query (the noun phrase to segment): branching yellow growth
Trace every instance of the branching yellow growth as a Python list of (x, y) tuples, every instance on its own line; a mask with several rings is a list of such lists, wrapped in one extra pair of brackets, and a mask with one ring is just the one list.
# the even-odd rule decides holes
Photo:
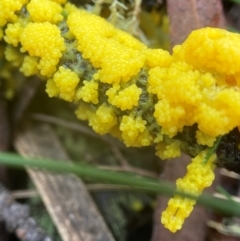
[[(188, 172), (185, 177), (177, 180), (177, 186), (178, 190), (185, 191), (192, 194), (200, 195), (203, 189), (210, 186), (214, 178), (214, 174), (213, 170), (214, 166), (213, 163), (216, 158), (214, 154), (206, 164), (203, 164), (204, 156), (206, 155), (206, 151), (202, 151), (198, 156), (193, 159), (191, 164), (189, 164), (187, 168)], [(175, 232), (181, 228), (184, 222), (184, 219), (189, 216), (196, 202), (195, 200), (191, 200), (180, 196), (176, 196), (169, 200), (167, 209), (162, 213), (161, 221), (165, 227), (169, 229), (171, 232)]]
[[(157, 155), (163, 159), (167, 159), (180, 156), (182, 150), (195, 157), (188, 167), (188, 173), (184, 178), (177, 181), (178, 189), (200, 195), (203, 189), (211, 184), (214, 177), (212, 170), (214, 157), (205, 165), (202, 164), (206, 148), (212, 146), (217, 136), (226, 134), (239, 125), (240, 121), (240, 36), (223, 30), (208, 28), (194, 31), (183, 44), (175, 47), (172, 56), (166, 51), (159, 49), (149, 49), (143, 44), (131, 36), (113, 26), (101, 18), (81, 10), (63, 0), (30, 0), (0, 0), (0, 37), (5, 43), (4, 58), (9, 61), (27, 76), (38, 75), (47, 80), (46, 91), (50, 97), (58, 97), (67, 101), (73, 102), (79, 105), (76, 114), (79, 119), (87, 120), (89, 124), (97, 133), (102, 134), (110, 133), (120, 139), (128, 146), (133, 146), (137, 147), (155, 145)], [(181, 228), (185, 218), (189, 215), (195, 202), (177, 196), (170, 200), (168, 209), (163, 213), (162, 220), (163, 224), (173, 232)], [(0, 72), (1, 77), (9, 78), (10, 73), (5, 70)], [(188, 129), (193, 133), (193, 140), (188, 140)], [(193, 141), (194, 148), (188, 148)]]

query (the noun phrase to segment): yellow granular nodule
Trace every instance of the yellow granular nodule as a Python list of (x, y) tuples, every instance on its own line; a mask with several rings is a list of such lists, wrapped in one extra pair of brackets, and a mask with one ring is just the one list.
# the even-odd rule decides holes
[(78, 119), (83, 120), (89, 120), (93, 114), (94, 116), (95, 114), (95, 109), (91, 108), (93, 107), (88, 105), (90, 104), (83, 102), (81, 102), (79, 106), (75, 112), (76, 115)]
[(5, 29), (6, 37), (5, 35), (4, 39), (8, 44), (12, 44), (14, 47), (18, 47), (17, 46), (20, 41), (20, 37), (23, 30), (23, 27), (21, 23), (17, 22), (16, 23), (10, 24), (8, 24), (6, 30)]
[(3, 38), (4, 34), (3, 30), (4, 29), (0, 28), (0, 40)]
[[(202, 151), (199, 155), (192, 159), (192, 163), (189, 164), (187, 168), (188, 171), (185, 177), (178, 179), (176, 183), (177, 189), (195, 195), (199, 196), (203, 190), (205, 188), (211, 185), (214, 179), (214, 171), (213, 173), (214, 166), (214, 162), (216, 158), (215, 154), (211, 156), (207, 163), (204, 163), (204, 159), (208, 151)], [(190, 215), (196, 202), (195, 200), (190, 200), (184, 197), (179, 196), (175, 196), (169, 200), (167, 209), (162, 213), (161, 221), (163, 225), (173, 233), (181, 229), (185, 219)]]
[(119, 85), (116, 85), (109, 89), (106, 93), (107, 94), (109, 103), (121, 109), (122, 111), (131, 109), (135, 106), (137, 106), (141, 92), (143, 91), (135, 85), (137, 84), (133, 84), (121, 90)]
[(206, 145), (210, 147), (213, 146), (214, 143), (216, 139), (215, 137), (210, 137), (212, 136), (207, 135), (204, 133), (198, 130), (196, 132), (196, 139), (198, 144), (201, 145)]
[[(221, 74), (205, 72), (196, 69), (191, 65), (181, 60), (179, 56), (175, 53), (173, 60), (168, 67), (154, 67), (149, 70), (148, 87), (148, 92), (157, 95), (159, 100), (155, 105), (154, 117), (156, 118), (157, 122), (162, 128), (162, 133), (172, 137), (182, 130), (184, 126), (191, 126), (196, 122), (200, 131), (212, 138), (228, 133), (231, 130), (238, 125), (240, 118), (240, 99), (239, 90), (231, 85), (238, 81), (232, 76), (230, 77), (234, 80), (232, 84)], [(182, 46), (178, 46), (178, 53), (180, 53)], [(186, 49), (189, 45), (184, 45)], [(186, 43), (192, 43), (187, 40)]]
[(67, 2), (67, 0), (51, 0), (54, 2), (61, 4), (63, 4)]
[(37, 57), (27, 56), (25, 56), (22, 64), (20, 68), (20, 71), (26, 76), (30, 76), (38, 74), (39, 71), (37, 66), (39, 61)]
[(176, 140), (174, 140), (169, 144), (167, 144), (162, 141), (158, 142), (158, 144), (156, 146), (156, 152), (155, 154), (163, 160), (173, 158), (179, 157), (181, 154), (180, 143), (181, 145), (180, 141)]
[(94, 116), (92, 114), (89, 120), (89, 124), (93, 129), (96, 132), (100, 134), (104, 134), (109, 133), (109, 132), (117, 123), (117, 119), (116, 115), (111, 107), (107, 106), (106, 104), (102, 104), (97, 110)]
[[(122, 118), (119, 129), (122, 131), (122, 137), (124, 142), (126, 146), (134, 146), (136, 147), (140, 145), (141, 147), (141, 140), (139, 144), (139, 136), (142, 136), (146, 128), (146, 124), (147, 122), (140, 117), (138, 117), (134, 118), (134, 117), (130, 115), (131, 116), (124, 115)], [(146, 136), (147, 133), (145, 131), (145, 138), (147, 137), (148, 139), (148, 136)]]
[(46, 84), (46, 88), (45, 90), (48, 95), (50, 98), (54, 97), (58, 97), (59, 95), (59, 89), (56, 85), (56, 84), (52, 78), (50, 79), (48, 79)]
[(235, 63), (239, 63), (240, 59), (240, 35), (236, 33), (232, 33), (222, 29), (212, 28), (205, 28), (193, 31), (182, 45), (174, 48), (174, 55), (172, 56), (179, 58), (184, 61), (198, 69), (202, 69), (206, 71), (215, 72), (231, 75), (233, 75), (239, 72), (239, 66)]
[[(74, 72), (73, 71), (62, 66), (60, 66), (58, 70), (53, 76), (53, 80), (55, 84), (59, 91), (59, 96), (60, 98), (70, 102), (74, 100), (75, 94), (75, 90), (80, 80), (79, 79), (78, 75)], [(49, 85), (48, 90), (50, 87)], [(54, 86), (53, 87), (55, 90)]]
[(169, 67), (173, 60), (173, 59), (169, 52), (166, 51), (161, 49), (147, 49), (145, 52), (146, 56), (145, 65), (150, 68), (153, 68), (158, 66), (165, 67)]
[(161, 100), (156, 104), (155, 105), (155, 109), (154, 116), (156, 119), (158, 123), (162, 128), (161, 133), (164, 134), (168, 135), (169, 137), (173, 137), (177, 132), (181, 131), (185, 123), (185, 119), (184, 119), (186, 114), (185, 110), (181, 105), (173, 104), (170, 103), (164, 99), (165, 100)]
[(6, 48), (4, 53), (5, 55), (6, 60), (7, 60), (12, 63), (13, 66), (18, 67), (22, 64), (23, 59), (23, 55), (22, 57), (20, 53), (19, 55), (19, 51), (18, 49), (13, 47), (10, 45), (9, 44)]
[(63, 10), (64, 8), (64, 13), (66, 13), (68, 15), (73, 12), (78, 11), (79, 11), (79, 7), (78, 9), (75, 5), (68, 2), (65, 4)]
[(21, 51), (23, 52), (27, 51), (30, 56), (40, 57), (40, 62), (39, 60), (38, 68), (43, 76), (51, 76), (56, 70), (56, 65), (58, 64), (59, 60), (62, 55), (62, 51), (65, 50), (64, 40), (61, 36), (60, 31), (57, 26), (53, 25), (47, 21), (43, 23), (29, 23), (24, 29), (20, 38), (22, 46)]
[(85, 80), (83, 82), (84, 85), (78, 90), (77, 89), (76, 95), (76, 99), (79, 100), (81, 99), (86, 102), (90, 102), (94, 104), (97, 104), (99, 102), (98, 97), (98, 83), (93, 80), (89, 81)]
[(90, 60), (94, 67), (99, 68), (98, 72), (94, 75), (95, 79), (98, 79), (103, 82), (113, 84), (122, 81), (128, 81), (131, 77), (136, 75), (144, 64), (145, 58), (144, 51), (146, 46), (131, 36), (122, 31), (115, 28), (109, 23), (108, 23), (103, 19), (99, 17), (82, 10), (79, 10), (70, 14), (67, 22), (70, 30), (76, 37), (78, 41), (78, 50), (83, 53), (83, 57)]
[(22, 6), (28, 2), (28, 0), (1, 0), (0, 3), (0, 27), (4, 26), (7, 22), (14, 22), (17, 18), (17, 16), (15, 14), (15, 12), (19, 11), (22, 7)]
[(27, 10), (28, 10), (32, 20), (34, 21), (32, 22), (43, 22), (47, 21), (52, 23), (56, 23), (62, 20), (63, 18), (62, 14), (61, 16), (62, 8), (58, 3), (50, 0), (31, 0), (29, 4), (27, 6)]

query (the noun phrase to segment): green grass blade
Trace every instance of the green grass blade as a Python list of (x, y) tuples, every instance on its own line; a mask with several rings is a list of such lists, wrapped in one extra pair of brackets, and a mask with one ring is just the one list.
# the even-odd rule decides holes
[(220, 199), (209, 195), (203, 195), (199, 198), (193, 195), (175, 190), (173, 186), (165, 182), (154, 179), (148, 178), (133, 174), (100, 169), (93, 166), (78, 164), (70, 164), (65, 162), (42, 159), (31, 158), (25, 158), (15, 154), (9, 153), (0, 153), (0, 163), (9, 166), (17, 167), (22, 168), (26, 167), (44, 169), (55, 172), (62, 173), (72, 173), (80, 176), (85, 178), (89, 178), (93, 181), (95, 181), (107, 183), (118, 184), (129, 186), (140, 191), (149, 192), (155, 194), (162, 194), (170, 196), (176, 194), (192, 199), (198, 199), (198, 203), (204, 206), (232, 215), (240, 217), (240, 204), (232, 201)]

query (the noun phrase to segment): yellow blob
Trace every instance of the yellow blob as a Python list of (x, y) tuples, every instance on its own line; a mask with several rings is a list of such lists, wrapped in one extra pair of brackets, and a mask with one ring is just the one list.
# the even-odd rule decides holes
[(28, 0), (1, 0), (0, 3), (0, 27), (4, 26), (7, 22), (14, 22), (17, 18), (17, 16), (15, 14), (15, 12), (19, 11), (22, 7), (22, 6), (28, 2)]
[(29, 12), (31, 17), (34, 22), (43, 22), (47, 21), (52, 23), (56, 23), (62, 20), (63, 18), (63, 16), (61, 14), (62, 11), (62, 7), (57, 3), (53, 1), (49, 0), (31, 0), (31, 2), (27, 5), (27, 9)]
[(58, 97), (59, 93), (60, 92), (58, 86), (57, 88), (56, 84), (52, 78), (50, 79), (48, 79), (46, 84), (46, 88), (45, 90), (48, 95), (50, 98), (54, 97)]
[(75, 11), (79, 11), (79, 7), (78, 9), (75, 5), (68, 2), (64, 5), (64, 9), (63, 7), (65, 13), (68, 15), (73, 12)]
[(122, 111), (131, 109), (135, 106), (137, 106), (141, 92), (142, 92), (141, 89), (136, 86), (136, 84), (133, 84), (121, 90), (119, 85), (116, 85), (109, 89), (106, 93), (107, 97), (108, 95), (108, 100), (112, 105), (116, 106), (122, 110)]
[(4, 29), (0, 28), (0, 40), (3, 38), (4, 34), (3, 30)]
[(214, 143), (216, 139), (215, 137), (210, 137), (212, 136), (207, 135), (204, 133), (198, 130), (196, 131), (196, 135), (197, 143), (200, 145), (206, 145), (210, 147), (213, 146)]
[(156, 146), (156, 152), (155, 154), (163, 160), (173, 158), (179, 157), (181, 154), (180, 146), (181, 142), (176, 140), (171, 140), (173, 141), (169, 144), (167, 144), (162, 141), (159, 142)]
[(23, 27), (21, 23), (17, 22), (13, 24), (8, 24), (5, 32), (6, 33), (6, 37), (5, 35), (4, 39), (7, 43), (11, 44), (15, 47), (17, 47), (17, 46), (20, 41), (20, 37), (23, 30)]
[(30, 56), (40, 57), (40, 61), (38, 65), (38, 68), (43, 76), (51, 76), (56, 70), (56, 65), (58, 64), (59, 60), (62, 55), (62, 51), (65, 50), (64, 41), (60, 34), (60, 31), (57, 26), (53, 25), (47, 21), (43, 23), (29, 23), (24, 29), (20, 38), (22, 46), (21, 51), (23, 52), (27, 51)]
[(92, 117), (91, 116), (95, 114), (95, 109), (93, 109), (92, 105), (87, 104), (89, 103), (81, 102), (79, 106), (75, 112), (76, 116), (81, 120), (86, 121), (84, 120), (88, 120)]
[(23, 57), (17, 48), (15, 48), (10, 45), (8, 45), (5, 50), (5, 56), (6, 60), (7, 60), (12, 63), (13, 66), (18, 67), (20, 66), (23, 60)]
[(173, 59), (171, 55), (167, 51), (160, 49), (147, 49), (145, 53), (146, 54), (146, 58), (145, 65), (150, 68), (153, 68), (158, 66), (165, 67), (169, 67)]
[[(74, 100), (75, 94), (75, 90), (80, 80), (79, 79), (78, 75), (74, 72), (73, 71), (62, 66), (60, 66), (58, 71), (53, 75), (53, 80), (55, 84), (55, 85), (59, 91), (59, 97), (65, 100), (70, 102)], [(54, 87), (53, 85), (53, 89), (55, 89)]]
[(232, 33), (222, 29), (210, 28), (204, 28), (202, 29), (193, 31), (182, 45), (174, 48), (174, 57), (178, 58), (192, 65), (197, 69), (201, 69), (212, 72), (217, 72), (229, 75), (233, 75), (240, 72), (238, 64), (240, 60), (240, 35), (236, 33)]
[(77, 100), (81, 99), (85, 101), (86, 102), (92, 102), (93, 104), (97, 104), (98, 102), (98, 83), (93, 80), (91, 81), (84, 80), (83, 82), (84, 86), (83, 86), (78, 90), (77, 90), (76, 94), (76, 98)]
[(83, 57), (89, 59), (93, 66), (99, 69), (94, 77), (106, 83), (118, 83), (121, 81), (128, 81), (132, 76), (136, 75), (144, 64), (145, 57), (144, 52), (146, 48), (143, 44), (131, 36), (120, 30), (116, 29), (110, 24), (103, 19), (99, 17), (82, 10), (80, 10), (70, 14), (67, 22), (71, 32), (75, 35), (78, 41), (78, 50), (83, 53)]
[(93, 129), (96, 132), (100, 134), (105, 134), (109, 132), (117, 123), (117, 120), (116, 115), (111, 107), (107, 106), (106, 104), (102, 104), (97, 110), (95, 114), (91, 116), (89, 120), (89, 124)]
[(67, 0), (51, 0), (54, 2), (61, 4), (63, 4), (67, 2)]
[(38, 63), (38, 58), (36, 57), (29, 56), (25, 56), (21, 67), (20, 70), (25, 76), (29, 76), (36, 75), (38, 72), (38, 67), (37, 69)]
[[(122, 137), (124, 142), (126, 146), (136, 146), (134, 147), (149, 145), (151, 143), (152, 139), (148, 132), (144, 131), (146, 130), (146, 126), (145, 126), (147, 122), (140, 117), (138, 117), (134, 118), (134, 117), (130, 115), (131, 116), (124, 115), (122, 118), (120, 125), (120, 127), (119, 127), (122, 132)], [(144, 145), (143, 141), (144, 142), (147, 143)]]

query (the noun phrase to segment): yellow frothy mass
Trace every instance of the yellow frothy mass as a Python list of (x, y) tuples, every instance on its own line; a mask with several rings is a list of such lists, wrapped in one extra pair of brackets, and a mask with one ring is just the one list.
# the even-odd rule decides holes
[(124, 32), (115, 28), (103, 19), (99, 17), (82, 10), (80, 10), (70, 14), (67, 22), (71, 31), (76, 37), (78, 41), (78, 50), (82, 52), (84, 58), (90, 59), (90, 60), (94, 67), (99, 68), (98, 72), (94, 75), (95, 79), (99, 79), (103, 82), (110, 83), (118, 83), (121, 81), (128, 81), (130, 77), (136, 75), (144, 64), (144, 50), (147, 48), (143, 44)]
[(207, 28), (201, 31), (193, 31), (189, 36), (187, 40), (180, 46), (175, 47), (174, 50), (176, 57), (181, 59), (198, 69), (207, 71), (220, 73), (225, 75), (234, 76), (240, 72), (238, 64), (240, 60), (240, 35), (236, 33), (232, 33), (222, 29)]
[[(68, 3), (63, 6), (66, 0), (0, 0), (0, 37), (6, 44), (4, 54), (6, 59), (19, 69), (25, 76), (38, 75), (47, 79), (46, 92), (51, 97), (58, 97), (67, 101), (79, 104), (76, 114), (79, 119), (87, 120), (89, 124), (97, 133), (102, 134), (110, 133), (123, 141), (125, 145), (138, 147), (156, 145), (156, 154), (163, 159), (173, 158), (181, 155), (181, 140), (173, 139), (178, 134), (182, 132), (185, 127), (196, 125), (198, 129), (195, 137), (198, 144), (207, 147), (211, 147), (218, 136), (224, 135), (240, 124), (240, 35), (219, 29), (207, 28), (193, 31), (184, 43), (175, 47), (172, 55), (162, 49), (148, 49), (145, 45), (126, 33), (116, 28), (100, 17), (78, 9), (73, 5)], [(203, 166), (203, 160), (207, 151), (203, 151), (192, 160), (185, 177), (177, 181), (177, 189), (200, 195), (203, 189), (211, 184), (214, 178), (213, 165), (214, 156)], [(195, 201), (177, 196), (169, 200), (169, 205), (162, 217), (162, 223), (173, 232), (181, 228), (185, 218), (191, 213)], [(4, 69), (0, 75), (9, 79), (10, 73)], [(25, 9), (20, 15), (20, 10), (25, 5), (29, 14), (24, 15)]]

